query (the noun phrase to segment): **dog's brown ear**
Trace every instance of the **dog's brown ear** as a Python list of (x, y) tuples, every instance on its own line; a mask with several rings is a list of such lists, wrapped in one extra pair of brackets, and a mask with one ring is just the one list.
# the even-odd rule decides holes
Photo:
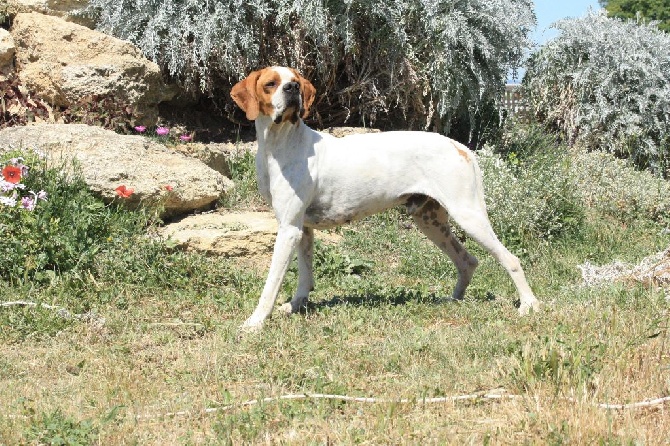
[(316, 90), (309, 80), (308, 80), (302, 76), (294, 70), (299, 82), (303, 102), (301, 111), (303, 119), (306, 119), (309, 114), (310, 109), (315, 99), (316, 94)]
[(260, 71), (254, 71), (247, 76), (247, 77), (236, 84), (231, 91), (231, 96), (235, 102), (246, 114), (247, 119), (254, 120), (259, 116), (259, 104), (256, 92), (256, 85), (260, 75)]

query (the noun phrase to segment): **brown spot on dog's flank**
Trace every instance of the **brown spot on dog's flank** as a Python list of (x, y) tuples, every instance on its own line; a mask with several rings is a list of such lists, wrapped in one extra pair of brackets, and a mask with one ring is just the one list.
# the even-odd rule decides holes
[(464, 150), (457, 146), (456, 148), (460, 156), (462, 156), (465, 160), (469, 162), (470, 160), (468, 153)]

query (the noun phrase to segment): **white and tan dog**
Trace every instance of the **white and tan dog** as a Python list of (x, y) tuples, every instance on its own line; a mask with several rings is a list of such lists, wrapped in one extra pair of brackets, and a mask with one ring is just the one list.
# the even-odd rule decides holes
[(305, 304), (314, 285), (312, 269), (313, 251), (313, 229), (331, 228), (404, 203), (420, 230), (455, 262), (459, 279), (453, 292), (453, 299), (462, 299), (478, 262), (451, 233), (448, 219), (449, 214), (464, 231), (493, 255), (509, 273), (520, 295), (520, 314), (540, 306), (528, 284), (518, 259), (501, 244), (492, 229), (486, 211), (481, 175), (475, 156), (469, 149), (455, 141), (435, 133), (419, 132), (391, 132), (350, 136), (337, 138), (311, 130), (303, 122), (315, 97), (315, 88), (295, 70), (283, 67), (269, 67), (252, 73), (233, 87), (231, 94), (234, 100), (246, 113), (248, 119), (255, 120), (258, 142), (256, 163), (259, 191), (274, 209), (279, 226), (268, 277), (256, 309), (243, 325), (244, 330), (260, 328), (273, 309), (286, 271), (297, 247), (299, 276), (295, 296), (280, 309), (289, 313), (296, 312)]

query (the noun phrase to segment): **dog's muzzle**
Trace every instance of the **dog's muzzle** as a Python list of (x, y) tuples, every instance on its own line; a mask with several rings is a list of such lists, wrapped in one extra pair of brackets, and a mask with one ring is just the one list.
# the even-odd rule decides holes
[[(293, 123), (297, 121), (299, 115), (302, 111), (302, 107), (300, 93), (300, 86), (298, 82), (287, 82), (282, 88), (284, 99), (284, 106), (275, 117), (274, 122), (278, 124), (287, 118)], [(287, 116), (287, 112), (291, 113)]]

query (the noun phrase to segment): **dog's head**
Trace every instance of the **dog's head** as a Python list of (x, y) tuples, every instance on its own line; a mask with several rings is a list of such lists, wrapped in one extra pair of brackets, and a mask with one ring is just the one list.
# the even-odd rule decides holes
[(304, 78), (294, 69), (282, 67), (268, 67), (251, 73), (244, 79), (236, 84), (231, 91), (231, 96), (240, 108), (245, 111), (248, 120), (256, 120), (260, 114), (269, 116), (276, 124), (287, 121), (295, 124), (300, 117), (305, 118), (308, 114), (315, 97), (316, 90), (310, 82)]

